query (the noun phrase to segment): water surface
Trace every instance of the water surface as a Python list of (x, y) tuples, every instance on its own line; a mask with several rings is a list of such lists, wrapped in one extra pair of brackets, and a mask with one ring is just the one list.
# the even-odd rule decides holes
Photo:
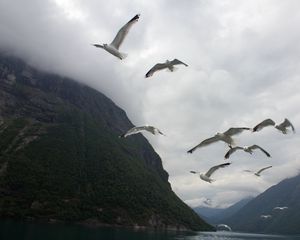
[(236, 233), (232, 232), (186, 232), (164, 231), (134, 231), (133, 229), (119, 228), (92, 228), (78, 225), (58, 224), (49, 224), (31, 223), (12, 221), (0, 221), (0, 239), (3, 240), (75, 240), (102, 240), (100, 239), (110, 240), (184, 240), (245, 240), (255, 239), (262, 240), (264, 239), (269, 240), (300, 240), (300, 236), (267, 235), (259, 234)]

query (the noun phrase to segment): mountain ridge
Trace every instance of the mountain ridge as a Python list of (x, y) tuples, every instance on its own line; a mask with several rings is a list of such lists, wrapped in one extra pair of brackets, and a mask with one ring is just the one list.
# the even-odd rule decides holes
[[(283, 180), (277, 184), (272, 186), (252, 200), (242, 208), (235, 214), (227, 219), (223, 221), (232, 227), (236, 231), (240, 231), (283, 234), (299, 234), (300, 232), (299, 224), (300, 220), (300, 175), (299, 175)], [(281, 210), (274, 210), (274, 208), (279, 206), (287, 206), (289, 209)], [(267, 219), (262, 218), (261, 215), (271, 215), (271, 217)]]
[(119, 135), (133, 126), (122, 109), (118, 107), (109, 99), (97, 91), (70, 79), (39, 71), (31, 67), (21, 60), (0, 55), (0, 218), (32, 219), (50, 221), (64, 221), (133, 226), (137, 225), (146, 227), (200, 230), (212, 230), (213, 228), (202, 220), (185, 204), (173, 192), (168, 181), (168, 174), (163, 168), (161, 160), (147, 140), (140, 134), (124, 139), (117, 138)]
[(234, 214), (244, 206), (251, 200), (254, 199), (251, 197), (247, 197), (249, 198), (245, 198), (237, 202), (226, 208), (218, 208), (202, 207), (198, 207), (194, 208), (195, 211), (208, 222), (212, 224), (218, 224), (222, 223), (224, 219), (226, 219)]

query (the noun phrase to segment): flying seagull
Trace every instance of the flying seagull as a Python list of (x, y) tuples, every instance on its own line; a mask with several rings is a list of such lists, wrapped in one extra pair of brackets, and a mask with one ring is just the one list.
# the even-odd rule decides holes
[(159, 134), (164, 135), (160, 130), (152, 126), (151, 126), (145, 125), (147, 126), (134, 127), (130, 129), (125, 133), (119, 136), (120, 138), (124, 138), (130, 135), (140, 133), (138, 132), (144, 131), (144, 130), (149, 132), (153, 134), (154, 135)]
[(275, 125), (275, 128), (282, 132), (283, 134), (287, 134), (287, 128), (290, 127), (291, 127), (292, 130), (295, 134), (295, 129), (291, 122), (286, 118), (285, 118), (283, 122), (278, 125)]
[(133, 24), (137, 22), (139, 18), (140, 14), (137, 14), (127, 23), (121, 28), (115, 37), (113, 41), (109, 44), (102, 44), (104, 45), (97, 44), (93, 44), (93, 46), (100, 48), (102, 48), (108, 52), (122, 60), (123, 59), (128, 55), (124, 53), (120, 53), (119, 48), (123, 42)]
[(216, 133), (213, 137), (203, 140), (202, 142), (186, 152), (191, 153), (192, 153), (198, 148), (209, 145), (210, 144), (219, 141), (223, 141), (227, 143), (227, 144), (231, 146), (234, 144), (234, 139), (233, 141), (232, 136), (240, 133), (245, 130), (250, 130), (250, 128), (246, 127), (240, 127), (236, 128), (230, 128), (226, 131), (222, 133)]
[[(269, 167), (265, 167), (261, 169), (254, 173), (254, 175), (258, 176), (259, 177), (261, 172), (272, 167), (273, 166), (267, 166)], [(243, 170), (246, 172), (253, 172), (250, 170)]]
[(165, 63), (158, 63), (151, 68), (146, 74), (145, 76), (146, 78), (150, 77), (157, 71), (165, 69), (169, 69), (172, 73), (176, 68), (173, 66), (181, 64), (187, 67), (188, 65), (177, 59), (175, 59), (171, 61), (167, 60), (166, 61)]
[(272, 215), (261, 215), (260, 217), (264, 219), (268, 219), (272, 217)]
[(218, 165), (212, 167), (204, 174), (199, 172), (191, 171), (189, 172), (195, 174), (199, 174), (200, 179), (204, 180), (205, 181), (210, 183), (215, 180), (210, 178), (210, 177), (214, 172), (220, 168), (223, 168), (230, 165), (231, 163), (227, 162), (229, 163), (226, 163)]
[(225, 231), (223, 230), (228, 231), (232, 231), (231, 227), (227, 226), (229, 225), (223, 224), (218, 224), (217, 226), (216, 224), (217, 231)]
[(274, 207), (273, 210), (279, 210), (281, 211), (287, 209), (289, 208), (286, 206), (281, 207), (277, 206), (279, 207)]
[(203, 202), (204, 204), (205, 202), (205, 204), (210, 206), (212, 202), (212, 200), (208, 198), (206, 198)]
[(275, 123), (272, 119), (268, 118), (270, 119), (266, 119), (258, 124), (253, 128), (253, 132), (255, 132), (259, 131), (265, 127), (270, 126), (274, 126), (275, 124)]
[(258, 149), (262, 151), (264, 153), (269, 157), (271, 157), (271, 155), (265, 150), (259, 146), (257, 145), (251, 145), (253, 146), (249, 146), (239, 147), (241, 146), (231, 147), (230, 145), (230, 148), (227, 153), (226, 153), (224, 157), (226, 158), (224, 159), (228, 159), (230, 156), (232, 154), (238, 150), (244, 150), (244, 151), (249, 153), (252, 154), (253, 152), (253, 150)]

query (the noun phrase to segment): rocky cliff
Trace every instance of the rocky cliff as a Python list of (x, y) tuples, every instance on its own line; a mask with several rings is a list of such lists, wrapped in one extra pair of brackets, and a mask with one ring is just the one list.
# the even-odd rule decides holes
[(9, 57), (0, 56), (0, 214), (1, 218), (41, 219), (47, 221), (65, 221), (95, 223), (99, 224), (138, 225), (162, 228), (170, 227), (184, 229), (207, 230), (212, 228), (202, 220), (174, 194), (169, 184), (167, 172), (163, 169), (161, 159), (144, 137), (140, 134), (124, 139), (117, 138), (119, 135), (133, 126), (127, 117), (125, 112), (114, 104), (111, 100), (95, 90), (69, 79), (38, 71), (20, 60)]

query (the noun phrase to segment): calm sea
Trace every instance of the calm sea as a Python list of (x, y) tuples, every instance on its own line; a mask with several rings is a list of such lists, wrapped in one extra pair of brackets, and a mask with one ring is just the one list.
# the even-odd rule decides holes
[(169, 231), (162, 232), (154, 231), (137, 231), (121, 228), (91, 228), (77, 225), (55, 224), (46, 224), (28, 223), (12, 221), (0, 221), (0, 239), (3, 240), (102, 240), (159, 240), (199, 240), (197, 239), (206, 240), (229, 240), (256, 239), (261, 240), (265, 239), (270, 240), (276, 239), (277, 240), (292, 240), (296, 239), (300, 240), (300, 236), (265, 235), (261, 234), (233, 233), (235, 232), (207, 232), (185, 233), (181, 233)]

